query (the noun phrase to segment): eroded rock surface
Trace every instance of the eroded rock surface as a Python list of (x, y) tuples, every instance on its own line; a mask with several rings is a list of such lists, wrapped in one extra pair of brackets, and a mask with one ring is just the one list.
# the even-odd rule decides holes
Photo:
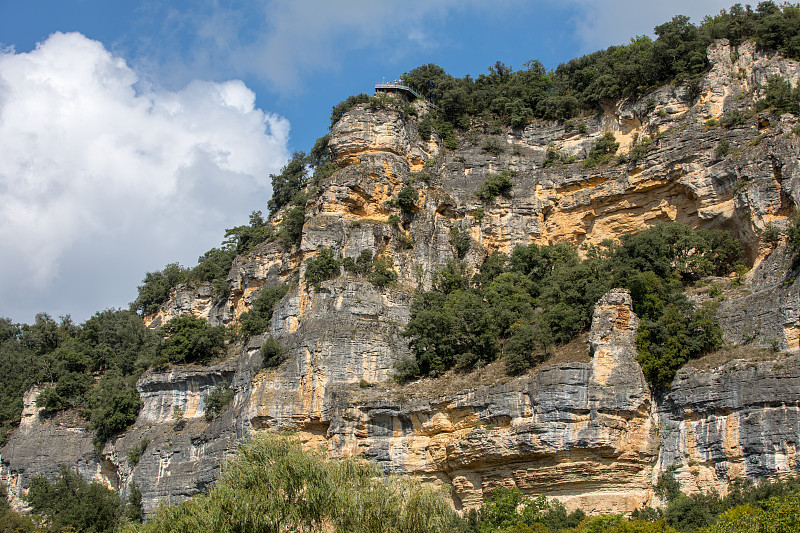
[[(700, 84), (700, 98), (691, 102), (688, 86), (663, 87), (638, 100), (610, 103), (580, 129), (556, 122), (538, 122), (518, 130), (473, 129), (456, 150), (445, 150), (435, 133), (429, 142), (419, 137), (416, 118), (392, 109), (354, 107), (332, 128), (330, 146), (341, 168), (322, 183), (308, 200), (301, 244), (290, 249), (278, 241), (266, 242), (235, 261), (228, 278), (231, 296), (217, 303), (209, 286), (181, 287), (149, 322), (154, 327), (187, 313), (224, 325), (234, 323), (265, 287), (290, 281), (292, 287), (276, 308), (268, 333), (251, 339), (235, 360), (212, 368), (182, 368), (145, 374), (138, 386), (145, 405), (135, 425), (96, 455), (87, 430), (41, 419), (29, 400), (20, 428), (2, 450), (2, 474), (18, 496), (34, 473), (54, 474), (60, 461), (125, 492), (135, 480), (149, 511), (163, 498), (178, 500), (200, 491), (217, 477), (222, 461), (252, 430), (294, 429), (308, 446), (326, 446), (334, 456), (361, 454), (380, 463), (386, 470), (450, 484), (457, 508), (475, 507), (493, 487), (516, 485), (528, 495), (544, 493), (590, 511), (626, 511), (654, 501), (652, 486), (661, 472), (674, 465), (684, 490), (725, 490), (732, 478), (797, 473), (799, 378), (795, 356), (762, 363), (731, 362), (717, 368), (681, 370), (667, 394), (652, 394), (635, 359), (636, 318), (625, 291), (612, 291), (597, 304), (589, 338), (592, 362), (551, 363), (504, 383), (414, 397), (390, 382), (394, 364), (410, 355), (402, 335), (414, 291), (431, 287), (433, 274), (456, 255), (450, 233), (454, 228), (471, 238), (464, 260), (474, 269), (493, 251), (510, 252), (515, 245), (564, 241), (592, 245), (660, 221), (680, 221), (695, 227), (727, 230), (743, 243), (752, 270), (743, 292), (721, 303), (719, 315), (727, 341), (796, 352), (800, 347), (800, 292), (784, 247), (776, 251), (761, 238), (768, 225), (784, 226), (800, 199), (800, 136), (793, 134), (798, 118), (761, 113), (732, 128), (709, 127), (707, 121), (753, 104), (768, 76), (779, 73), (794, 83), (800, 78), (799, 63), (763, 53), (747, 42), (734, 50), (723, 40), (708, 49), (713, 68)], [(304, 264), (324, 245), (341, 257), (357, 257), (363, 249), (392, 263), (398, 282), (382, 290), (346, 271), (315, 289), (303, 280)], [(623, 154), (647, 135), (654, 140), (638, 161), (586, 169), (581, 164), (592, 144), (606, 132), (613, 132)], [(211, 423), (204, 419), (204, 396), (221, 380), (230, 381), (236, 393), (233, 405)], [(511, 195), (485, 204), (475, 195), (489, 175), (505, 171), (514, 172)], [(259, 372), (259, 346), (271, 334), (289, 348), (290, 358), (279, 368)], [(398, 225), (388, 225), (389, 215), (400, 213), (392, 202), (405, 183), (413, 183), (420, 196), (411, 214), (401, 214)], [(578, 157), (577, 163), (544, 165), (548, 149)], [(149, 439), (137, 464), (131, 464), (126, 453)], [(177, 428), (171, 415), (176, 405), (186, 413), (183, 428)], [(726, 155), (717, 150), (723, 140), (731, 147)]]

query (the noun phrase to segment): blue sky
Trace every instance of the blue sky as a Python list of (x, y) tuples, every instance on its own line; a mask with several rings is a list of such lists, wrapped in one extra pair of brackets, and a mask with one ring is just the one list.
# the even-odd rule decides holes
[(268, 174), (277, 172), (294, 150), (306, 150), (327, 130), (331, 106), (352, 94), (371, 91), (376, 80), (396, 78), (416, 66), (434, 62), (455, 76), (480, 75), (498, 60), (518, 70), (529, 59), (540, 59), (548, 69), (572, 58), (646, 33), (676, 14), (688, 14), (695, 22), (730, 5), (720, 1), (546, 0), (445, 0), (367, 1), (273, 0), (251, 1), (200, 0), (110, 2), (106, 0), (0, 1), (0, 242), (4, 250), (0, 265), (0, 315), (28, 323), (38, 311), (82, 321), (101, 309), (128, 306), (145, 273), (176, 261), (191, 267), (202, 252), (221, 243), (225, 228), (246, 223), (251, 210), (264, 209), (270, 193)]

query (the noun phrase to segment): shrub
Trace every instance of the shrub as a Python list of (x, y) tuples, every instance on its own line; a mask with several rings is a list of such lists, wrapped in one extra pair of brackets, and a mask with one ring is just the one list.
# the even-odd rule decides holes
[(792, 251), (796, 254), (800, 251), (800, 211), (797, 211), (790, 220), (790, 223), (786, 229), (786, 233), (788, 244)]
[(407, 184), (399, 191), (397, 199), (397, 204), (403, 213), (412, 214), (416, 203), (419, 198), (417, 190), (411, 185)]
[(131, 305), (131, 309), (145, 315), (151, 314), (157, 311), (160, 305), (169, 299), (170, 290), (178, 284), (186, 280), (188, 270), (176, 263), (165, 265), (165, 268), (161, 271), (146, 273), (144, 280), (142, 285), (138, 287), (138, 296)]
[(35, 514), (46, 517), (50, 531), (71, 531), (112, 532), (120, 521), (122, 506), (117, 493), (96, 482), (88, 483), (77, 474), (62, 466), (58, 477), (52, 483), (43, 476), (36, 476), (29, 482), (26, 498)]
[(224, 342), (224, 330), (222, 326), (209, 327), (205, 320), (189, 315), (185, 315), (169, 321), (161, 330), (161, 334), (166, 337), (160, 353), (161, 360), (170, 363), (180, 362), (187, 363), (198, 363), (202, 364), (219, 355), (223, 352)]
[(776, 247), (780, 242), (782, 234), (782, 231), (776, 226), (770, 223), (765, 229), (762, 235), (763, 240), (772, 248)]
[(557, 163), (563, 163), (567, 164), (573, 162), (577, 159), (575, 157), (557, 149), (552, 146), (547, 146), (545, 159), (543, 162), (543, 168), (548, 168)]
[(150, 441), (151, 440), (147, 438), (143, 438), (135, 445), (126, 452), (126, 456), (128, 460), (129, 465), (133, 467), (137, 465), (142, 455), (145, 451)]
[(472, 241), (468, 231), (462, 230), (457, 227), (452, 227), (450, 230), (450, 243), (453, 247), (456, 253), (456, 257), (460, 260), (463, 260), (469, 250)]
[(260, 353), (262, 357), (262, 363), (264, 368), (273, 368), (278, 366), (286, 360), (289, 354), (287, 349), (276, 339), (270, 336), (265, 340), (260, 349)]
[(186, 419), (184, 418), (185, 412), (180, 406), (176, 405), (173, 409), (172, 414), (172, 418), (174, 422), (173, 429), (178, 432), (184, 430), (186, 423)]
[(305, 279), (318, 289), (323, 281), (331, 279), (339, 274), (340, 261), (335, 258), (332, 251), (328, 248), (320, 247), (315, 257), (307, 261), (305, 273)]
[(402, 531), (407, 533), (450, 532), (458, 521), (443, 494), (407, 477), (389, 477), (369, 463), (353, 459), (327, 460), (316, 454), (304, 451), (298, 441), (277, 435), (257, 434), (248, 439), (225, 466), (221, 477), (208, 492), (176, 505), (159, 507), (140, 529), (143, 533), (167, 531), (212, 531), (223, 533), (242, 531), (306, 531), (377, 532)]
[(413, 238), (409, 235), (403, 233), (399, 233), (398, 238), (398, 243), (400, 248), (405, 250), (412, 249), (414, 244)]
[(288, 210), (285, 214), (278, 235), (281, 240), (288, 246), (299, 245), (302, 237), (302, 231), (305, 220), (305, 205), (298, 205)]
[(591, 168), (600, 164), (607, 163), (617, 151), (619, 144), (616, 140), (614, 134), (610, 132), (606, 132), (603, 136), (596, 141), (592, 147), (586, 160), (583, 165), (584, 168)]
[(234, 391), (226, 381), (215, 386), (213, 390), (205, 396), (205, 411), (204, 415), (206, 420), (210, 421), (217, 417), (234, 399)]
[(488, 174), (483, 186), (477, 191), (476, 195), (485, 203), (489, 203), (493, 202), (496, 196), (500, 195), (508, 197), (513, 186), (512, 178), (516, 173), (512, 171), (506, 170), (498, 174)]
[(239, 318), (240, 324), (240, 332), (244, 339), (247, 339), (254, 335), (260, 334), (267, 330), (270, 324), (275, 306), (287, 293), (289, 289), (289, 284), (284, 284), (273, 286), (265, 286), (260, 289), (258, 295), (253, 302), (249, 310), (241, 314)]
[(728, 154), (730, 150), (730, 143), (726, 140), (723, 139), (718, 142), (715, 152), (715, 156), (718, 158), (721, 158)]
[(366, 278), (372, 271), (372, 252), (368, 249), (363, 249), (355, 260), (350, 257), (346, 257), (342, 260), (342, 264), (345, 270)]
[(484, 151), (496, 156), (504, 152), (505, 148), (495, 139), (487, 139), (483, 145), (482, 148)]
[(304, 152), (295, 152), (290, 160), (281, 170), (280, 174), (271, 174), (270, 177), (272, 184), (272, 197), (268, 202), (268, 206), (271, 215), (275, 213), (284, 206), (289, 204), (306, 184), (307, 164), (306, 156)]
[(131, 522), (137, 523), (141, 523), (144, 517), (144, 513), (142, 503), (142, 495), (140, 489), (134, 480), (131, 484), (129, 496), (125, 507), (124, 514), (126, 519)]
[[(248, 253), (258, 245), (271, 237), (273, 233), (273, 225), (264, 219), (261, 211), (253, 211), (250, 215), (248, 225), (238, 226), (225, 230), (225, 238), (222, 250), (213, 249), (200, 258), (198, 266), (192, 271), (193, 275), (204, 281), (210, 281), (217, 277), (227, 275), (234, 256)], [(212, 272), (212, 276), (207, 275), (204, 271), (209, 269), (214, 270), (218, 268), (219, 272)], [(202, 264), (209, 260), (214, 262), (206, 266)]]
[(390, 214), (387, 220), (387, 224), (391, 226), (397, 227), (398, 226), (400, 222), (400, 218), (395, 214)]
[(725, 114), (720, 122), (723, 127), (728, 128), (732, 128), (741, 125), (745, 124), (747, 119), (747, 115), (739, 109), (733, 109)]
[(370, 96), (364, 93), (359, 94), (354, 96), (350, 96), (346, 99), (333, 106), (330, 118), (330, 128), (348, 111), (359, 104), (370, 102)]
[(372, 271), (369, 275), (369, 279), (372, 284), (382, 288), (397, 280), (397, 274), (393, 269), (392, 264), (390, 259), (376, 259), (372, 265)]

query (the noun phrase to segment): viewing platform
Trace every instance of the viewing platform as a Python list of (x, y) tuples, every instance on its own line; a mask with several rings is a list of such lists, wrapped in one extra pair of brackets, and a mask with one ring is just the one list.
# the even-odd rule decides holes
[[(424, 98), (422, 95), (410, 87), (396, 80), (388, 82), (386, 81), (377, 82), (375, 85), (375, 92), (389, 92), (402, 94), (412, 101), (418, 98)], [(430, 99), (425, 99), (433, 108), (438, 109)]]

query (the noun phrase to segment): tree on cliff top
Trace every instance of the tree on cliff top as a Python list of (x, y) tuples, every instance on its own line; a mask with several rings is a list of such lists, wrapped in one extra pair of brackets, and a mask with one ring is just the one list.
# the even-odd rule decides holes
[(289, 204), (301, 190), (306, 183), (307, 173), (307, 162), (306, 153), (299, 151), (294, 153), (291, 159), (281, 170), (280, 174), (270, 174), (272, 185), (272, 197), (268, 202), (268, 207), (271, 215), (278, 211), (282, 207)]

